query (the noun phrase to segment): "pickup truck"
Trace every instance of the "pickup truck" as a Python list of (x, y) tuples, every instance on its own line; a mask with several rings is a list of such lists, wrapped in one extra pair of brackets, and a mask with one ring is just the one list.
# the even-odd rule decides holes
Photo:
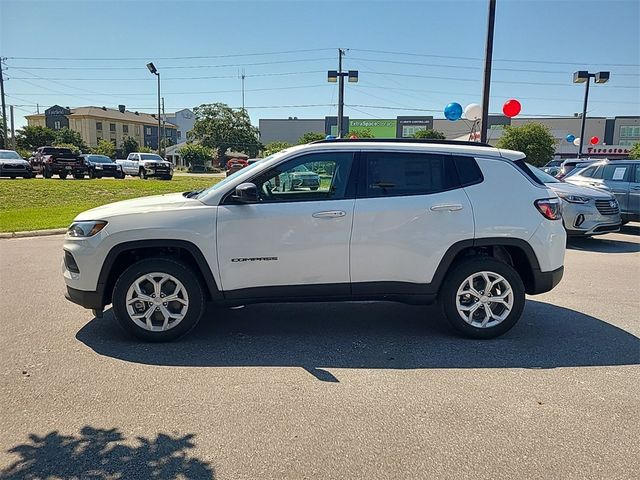
[(165, 160), (159, 155), (150, 153), (136, 152), (131, 152), (125, 160), (116, 160), (116, 163), (122, 166), (123, 175), (138, 176), (143, 179), (151, 177), (156, 177), (171, 181), (173, 174), (173, 164)]
[(29, 160), (33, 170), (34, 174), (41, 174), (45, 178), (51, 178), (55, 173), (62, 179), (66, 179), (69, 174), (72, 174), (74, 178), (79, 179), (83, 178), (87, 171), (86, 165), (81, 157), (73, 153), (71, 149), (48, 146), (44, 146), (37, 149)]

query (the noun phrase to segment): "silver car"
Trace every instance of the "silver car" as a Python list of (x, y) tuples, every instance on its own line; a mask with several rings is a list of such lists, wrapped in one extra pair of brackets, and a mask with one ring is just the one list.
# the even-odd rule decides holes
[(615, 196), (620, 206), (623, 224), (632, 221), (640, 221), (640, 160), (615, 160), (598, 162), (587, 167), (566, 178), (566, 182), (576, 185), (586, 186), (609, 192)]
[(602, 190), (580, 186), (563, 182), (530, 165), (529, 166), (535, 175), (562, 199), (562, 211), (563, 223), (568, 236), (589, 236), (619, 231), (622, 222), (618, 203), (614, 196)]

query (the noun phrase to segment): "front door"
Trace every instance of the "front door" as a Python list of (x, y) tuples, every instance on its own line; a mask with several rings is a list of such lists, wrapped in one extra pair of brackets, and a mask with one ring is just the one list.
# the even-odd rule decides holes
[(609, 188), (611, 192), (616, 198), (620, 206), (620, 210), (623, 212), (629, 212), (629, 198), (630, 176), (632, 168), (630, 164), (616, 164), (616, 162), (612, 162), (603, 166), (601, 176), (603, 183)]
[(218, 259), (222, 286), (227, 298), (285, 296), (348, 295), (350, 290), (349, 261), (349, 243), (353, 218), (355, 183), (350, 177), (354, 154), (350, 152), (320, 152), (298, 156), (285, 162), (252, 179), (259, 192), (259, 203), (239, 204), (229, 195), (219, 207), (217, 226)]

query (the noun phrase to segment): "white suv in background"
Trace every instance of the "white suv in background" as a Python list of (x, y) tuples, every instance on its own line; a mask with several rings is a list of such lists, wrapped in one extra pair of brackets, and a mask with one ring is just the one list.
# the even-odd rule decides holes
[[(501, 150), (477, 143), (447, 141), (355, 140), (330, 140), (289, 148), (248, 167), (205, 190), (133, 199), (99, 207), (80, 214), (69, 228), (64, 244), (64, 274), (68, 299), (94, 311), (98, 317), (109, 303), (119, 324), (141, 339), (155, 341), (172, 340), (191, 330), (203, 314), (206, 300), (225, 305), (267, 302), (386, 300), (423, 304), (439, 301), (449, 322), (464, 335), (489, 339), (510, 330), (522, 314), (526, 295), (550, 291), (562, 278), (566, 239), (558, 197), (531, 173), (521, 152)], [(302, 167), (318, 175), (320, 184), (290, 186), (284, 180)]]

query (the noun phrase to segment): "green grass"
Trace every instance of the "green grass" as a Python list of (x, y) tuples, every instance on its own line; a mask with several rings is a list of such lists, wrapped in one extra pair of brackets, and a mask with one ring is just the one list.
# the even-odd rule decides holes
[(75, 216), (85, 210), (121, 200), (151, 195), (187, 191), (207, 187), (221, 180), (213, 177), (202, 178), (187, 176), (180, 176), (170, 181), (133, 179), (121, 180), (106, 179), (78, 180), (43, 179), (39, 178), (26, 180), (20, 179), (0, 179), (0, 232), (14, 232), (67, 227)]

